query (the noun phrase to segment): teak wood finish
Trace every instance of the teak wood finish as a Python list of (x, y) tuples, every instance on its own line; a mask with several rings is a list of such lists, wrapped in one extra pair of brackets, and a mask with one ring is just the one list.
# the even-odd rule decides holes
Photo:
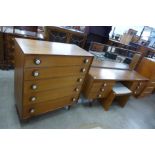
[(102, 61), (96, 60), (94, 59), (91, 66), (93, 67), (100, 68), (116, 69), (125, 70), (129, 70), (129, 65), (127, 64), (117, 62), (109, 61), (108, 60)]
[(144, 85), (147, 83), (148, 79), (142, 76), (136, 72), (135, 71), (123, 70), (112, 69), (98, 68), (91, 67), (85, 81), (84, 86), (82, 90), (83, 93), (86, 98), (92, 100), (96, 99), (100, 99), (101, 101), (105, 98), (107, 98), (106, 100), (109, 102), (111, 102), (107, 100), (113, 100), (113, 97), (116, 95), (111, 94), (110, 97), (112, 99), (108, 99), (109, 94), (111, 93), (113, 87), (117, 81), (125, 83), (125, 87), (126, 86), (134, 92), (133, 94), (134, 96), (138, 96), (141, 92), (143, 88), (143, 84)]
[(87, 34), (81, 31), (76, 30), (74, 29), (55, 26), (46, 26), (44, 27), (45, 33), (45, 39), (49, 41), (57, 42), (68, 43), (75, 44), (83, 48), (85, 44), (87, 38)]
[(25, 119), (57, 109), (66, 106), (70, 106), (78, 100), (82, 85), (86, 75), (93, 60), (93, 56), (89, 53), (79, 47), (75, 45), (59, 43), (53, 43), (45, 41), (41, 41), (26, 39), (22, 39), (16, 38), (15, 41), (15, 87), (15, 95), (17, 107), (19, 114), (21, 119)]
[(117, 99), (118, 102), (121, 107), (123, 108), (126, 104), (129, 98), (132, 93), (132, 91), (127, 88), (123, 85), (119, 83), (117, 83), (112, 89), (112, 90), (107, 97), (108, 98), (102, 99), (102, 103), (104, 110), (108, 111), (114, 99)]
[(143, 58), (141, 62), (140, 63), (137, 68), (137, 72), (146, 77), (149, 79), (149, 82), (145, 85), (143, 90), (140, 95), (140, 96), (144, 97), (142, 96), (147, 96), (149, 95), (154, 91), (155, 87), (155, 60), (150, 58)]

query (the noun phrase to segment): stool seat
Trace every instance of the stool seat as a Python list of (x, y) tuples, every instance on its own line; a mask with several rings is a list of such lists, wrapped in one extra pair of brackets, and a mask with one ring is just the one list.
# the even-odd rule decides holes
[(113, 93), (115, 93), (116, 96), (119, 96), (127, 94), (131, 94), (133, 92), (130, 90), (122, 84), (119, 82), (117, 83), (116, 83), (112, 89)]

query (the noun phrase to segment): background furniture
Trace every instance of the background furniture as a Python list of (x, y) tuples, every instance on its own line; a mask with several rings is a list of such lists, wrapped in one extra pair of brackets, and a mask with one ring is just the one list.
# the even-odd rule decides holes
[(33, 32), (35, 32), (36, 36), (38, 31), (38, 26), (13, 26), (13, 32), (14, 34), (16, 29), (21, 30)]
[(70, 106), (78, 100), (82, 85), (93, 59), (93, 56), (84, 50), (79, 47), (75, 45), (66, 44), (60, 43), (54, 43), (43, 41), (24, 39), (16, 38), (15, 49), (15, 96), (17, 107), (18, 112), (21, 119), (25, 119), (44, 113), (61, 108), (66, 106)]
[(130, 63), (129, 62), (129, 66), (130, 70), (135, 70), (138, 65), (139, 64), (141, 59), (141, 55), (139, 54), (135, 54), (132, 59)]
[(4, 39), (3, 34), (4, 33), (0, 32), (0, 69), (3, 69), (4, 65)]
[(94, 59), (92, 64), (91, 67), (102, 68), (116, 69), (125, 70), (129, 70), (129, 65), (122, 63), (110, 61), (107, 60), (103, 61), (98, 60)]
[(4, 53), (3, 56), (4, 62), (3, 60), (3, 65), (0, 64), (0, 68), (3, 69), (13, 69), (14, 67), (15, 56), (14, 58), (15, 51), (14, 53), (15, 46), (14, 39), (15, 37), (20, 38), (24, 38), (38, 40), (42, 40), (44, 39), (43, 36), (39, 35), (39, 34), (36, 36), (37, 35), (28, 31), (18, 31), (18, 33), (12, 33), (12, 29), (8, 28), (10, 29), (6, 29), (6, 31), (1, 33), (1, 37), (2, 35), (3, 37), (3, 41), (2, 38), (0, 39), (4, 42), (1, 42), (0, 44), (2, 45), (3, 43), (3, 49), (1, 51), (3, 50), (4, 51), (0, 53)]
[(149, 79), (149, 83), (148, 81), (147, 85), (145, 85), (144, 89), (141, 93), (140, 96), (146, 96), (150, 94), (154, 91), (155, 87), (155, 60), (150, 58), (143, 58), (139, 65), (138, 66), (136, 70), (137, 72)]
[(46, 26), (44, 27), (45, 33), (45, 39), (48, 41), (59, 42), (64, 43), (68, 43), (75, 44), (83, 48), (85, 44), (87, 36), (85, 33), (74, 29), (60, 27), (52, 26)]
[(89, 51), (91, 53), (95, 56), (95, 58), (99, 60), (103, 60), (103, 61), (107, 59), (110, 61), (110, 60), (114, 60), (114, 61), (123, 63), (128, 64), (132, 63), (131, 64), (130, 67), (133, 69), (135, 69), (140, 61), (142, 57), (142, 54), (141, 56), (140, 52), (135, 51), (122, 48), (118, 47), (111, 46), (95, 42), (91, 42), (91, 43)]

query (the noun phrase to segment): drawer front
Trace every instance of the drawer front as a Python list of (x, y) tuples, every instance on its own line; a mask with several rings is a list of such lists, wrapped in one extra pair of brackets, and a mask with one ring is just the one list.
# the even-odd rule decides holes
[(94, 83), (92, 87), (87, 95), (87, 96), (89, 99), (104, 98), (111, 92), (112, 88), (115, 83), (116, 82), (110, 81), (105, 81), (101, 82), (102, 83), (98, 82)]
[(74, 65), (78, 66), (85, 65), (89, 66), (90, 62), (91, 64), (91, 59), (93, 58), (89, 57), (80, 57), (76, 56), (78, 57), (72, 56), (43, 56), (37, 55), (39, 56), (35, 55), (37, 56), (26, 56), (25, 61), (25, 66), (26, 68), (31, 67), (48, 67), (65, 66), (74, 66)]
[(84, 74), (88, 72), (87, 71), (88, 67), (74, 66), (70, 67), (60, 67), (44, 68), (37, 68), (25, 69), (24, 72), (25, 72), (24, 76), (24, 80), (33, 80), (42, 79), (51, 78), (60, 77), (71, 76), (75, 76), (80, 77), (78, 76), (86, 75)]
[(37, 80), (33, 81), (25, 81), (24, 84), (24, 94), (26, 94), (28, 92), (36, 92), (48, 90), (61, 88), (66, 87), (68, 87), (74, 85), (82, 85), (84, 78), (84, 76), (78, 76), (80, 77), (74, 76), (71, 76), (67, 77), (57, 78)]
[(153, 87), (146, 87), (144, 90), (145, 93), (152, 93), (155, 88)]
[(80, 91), (78, 91), (76, 91), (77, 87), (79, 90), (81, 89), (81, 86), (72, 86), (70, 87), (64, 88), (51, 90), (49, 91), (38, 92), (30, 93), (24, 95), (24, 103), (25, 105), (30, 104), (38, 103), (42, 102), (56, 99), (68, 96), (74, 95), (78, 95)]
[(146, 82), (138, 82), (137, 86), (134, 92), (135, 95), (137, 95), (141, 93), (144, 89), (146, 85)]
[(103, 81), (99, 82), (94, 82), (90, 90), (90, 92), (94, 92), (99, 91), (102, 89), (106, 89), (105, 90), (108, 88), (113, 86), (114, 84), (114, 82), (112, 81)]
[[(32, 105), (28, 105), (23, 107), (23, 119), (24, 119), (34, 116), (41, 114), (46, 113), (50, 111), (51, 111), (64, 107), (68, 105), (72, 105), (74, 103), (78, 100), (78, 97), (73, 95), (72, 96), (68, 96), (63, 98), (60, 98), (56, 100), (47, 101), (42, 103), (36, 104), (38, 103), (36, 103)], [(73, 98), (75, 98), (75, 101), (73, 101)]]
[(149, 81), (148, 86), (150, 87), (154, 87), (155, 89), (155, 81)]
[(150, 95), (150, 93), (148, 92), (143, 92), (137, 97), (145, 97)]

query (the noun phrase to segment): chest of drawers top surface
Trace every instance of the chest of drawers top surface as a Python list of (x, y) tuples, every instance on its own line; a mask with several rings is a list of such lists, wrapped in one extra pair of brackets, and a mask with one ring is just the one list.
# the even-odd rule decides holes
[(93, 55), (92, 55), (83, 49), (77, 46), (78, 45), (71, 44), (61, 43), (45, 41), (33, 40), (29, 39), (25, 39), (15, 38), (15, 40), (20, 47), (22, 51), (24, 54), (37, 55), (61, 55), (66, 56), (64, 55), (71, 56), (82, 56), (93, 57)]

